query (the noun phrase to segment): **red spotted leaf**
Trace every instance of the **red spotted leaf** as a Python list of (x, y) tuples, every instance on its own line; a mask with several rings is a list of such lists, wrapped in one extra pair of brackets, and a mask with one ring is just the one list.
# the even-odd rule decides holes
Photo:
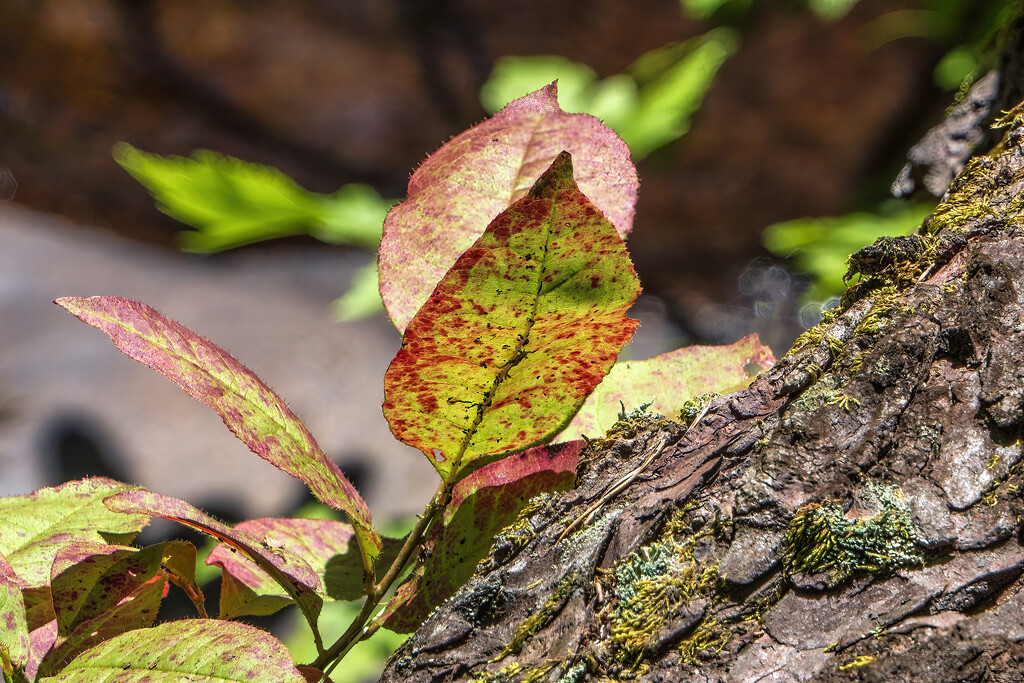
[(6, 654), (7, 660), (14, 666), (24, 669), (28, 664), (30, 652), (29, 635), (25, 605), (18, 580), (12, 567), (2, 555), (0, 555), (0, 646)]
[(627, 144), (592, 115), (564, 113), (558, 105), (555, 83), (508, 104), (497, 115), (458, 135), (430, 156), (410, 178), (408, 198), (389, 212), (385, 220), (379, 260), (380, 288), (387, 312), (401, 333), (458, 257), (478, 239), (489, 223), (501, 212), (523, 196), (563, 149), (575, 156), (580, 188), (624, 237), (632, 227), (638, 182)]
[(603, 435), (617, 420), (623, 406), (628, 410), (651, 402), (651, 410), (667, 416), (676, 416), (688, 399), (710, 392), (727, 394), (745, 387), (757, 374), (773, 365), (775, 360), (770, 348), (760, 343), (758, 335), (752, 334), (730, 345), (685, 347), (648, 360), (618, 362), (587, 399), (568, 427), (558, 435), (557, 440), (577, 439), (584, 435), (593, 438)]
[(191, 396), (214, 409), (233, 433), (255, 453), (280, 469), (305, 482), (320, 500), (346, 513), (357, 530), (366, 567), (371, 567), (381, 543), (372, 527), (368, 507), (357, 491), (321, 449), (309, 431), (281, 399), (252, 372), (224, 350), (180, 324), (166, 318), (146, 304), (118, 297), (87, 297), (66, 297), (54, 301), (83, 321), (105, 332), (123, 353), (155, 370), (177, 384)]
[(318, 593), (321, 589), (320, 580), (315, 571), (302, 559), (279, 547), (274, 547), (263, 537), (223, 524), (184, 501), (145, 490), (138, 490), (112, 496), (103, 502), (113, 511), (147, 514), (173, 520), (212, 536), (245, 556), (269, 576), (300, 609), (311, 624), (315, 624), (323, 602)]
[(416, 629), (434, 609), (450, 596), (471, 577), (477, 565), (489, 552), (499, 531), (513, 522), (530, 499), (540, 494), (570, 488), (574, 482), (576, 469), (585, 442), (575, 441), (564, 445), (538, 447), (484, 466), (456, 484), (441, 524), (435, 524), (425, 542), (425, 559), (399, 588), (388, 606), (385, 627), (397, 632), (410, 632)]
[(160, 576), (156, 576), (137, 587), (124, 597), (122, 601), (78, 624), (70, 633), (63, 635), (58, 631), (57, 637), (38, 665), (38, 673), (40, 677), (56, 674), (74, 657), (84, 651), (116, 636), (148, 627), (155, 622), (161, 601), (166, 591), (166, 580)]
[(0, 498), (0, 554), (6, 557), (24, 587), (43, 587), (49, 583), (52, 562), (58, 551), (73, 540), (97, 543), (129, 543), (148, 522), (146, 516), (117, 514), (107, 509), (102, 502), (105, 497), (118, 492), (136, 488), (102, 477), (69, 482), (57, 487), (40, 489), (29, 495)]
[(285, 646), (268, 633), (247, 625), (219, 620), (181, 620), (133, 631), (101, 643), (78, 655), (61, 670), (59, 677), (44, 679), (40, 683), (93, 683), (97, 681), (133, 681), (153, 683), (177, 683), (181, 681), (196, 683), (224, 683), (230, 681), (253, 683), (304, 683), (303, 675), (296, 669)]
[(445, 481), (451, 481), (498, 456), (542, 443), (562, 429), (614, 362), (619, 351), (638, 325), (624, 314), (639, 294), (640, 286), (620, 235), (574, 183), (570, 154), (562, 152), (529, 193), (497, 217), (478, 240), (455, 263), (408, 326), (400, 349), (386, 373), (384, 412), (396, 437), (424, 452)]

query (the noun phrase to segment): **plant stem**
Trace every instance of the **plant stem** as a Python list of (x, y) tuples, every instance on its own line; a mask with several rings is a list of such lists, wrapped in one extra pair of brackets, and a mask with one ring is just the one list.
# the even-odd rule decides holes
[(350, 626), (329, 649), (321, 652), (311, 665), (323, 671), (325, 667), (344, 656), (363, 636), (375, 632), (380, 624), (374, 624), (368, 632), (364, 634), (364, 627), (378, 605), (409, 562), (414, 556), (427, 530), (446, 506), (450, 497), (453, 484), (442, 483), (409, 534), (394, 561), (380, 581), (369, 592), (359, 612)]

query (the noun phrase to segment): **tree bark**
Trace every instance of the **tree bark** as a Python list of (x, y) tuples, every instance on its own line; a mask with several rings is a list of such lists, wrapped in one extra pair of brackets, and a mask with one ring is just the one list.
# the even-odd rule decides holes
[(579, 469), (577, 489), (542, 500), (504, 534), (468, 584), (432, 615), (390, 661), (383, 681), (570, 681), (628, 679), (647, 681), (1020, 681), (1024, 675), (1024, 516), (1024, 238), (1019, 191), (1024, 187), (1024, 115), (1019, 107), (990, 155), (972, 158), (916, 237), (884, 239), (854, 256), (862, 280), (849, 289), (840, 313), (808, 332), (781, 361), (742, 392), (713, 399), (692, 426), (656, 417), (634, 417), (590, 447)]

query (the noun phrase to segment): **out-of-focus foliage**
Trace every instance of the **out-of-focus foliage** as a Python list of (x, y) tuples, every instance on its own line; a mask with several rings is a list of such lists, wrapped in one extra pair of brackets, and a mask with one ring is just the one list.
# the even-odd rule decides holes
[(889, 200), (882, 205), (877, 213), (860, 212), (838, 217), (797, 219), (768, 226), (762, 235), (765, 246), (776, 255), (791, 259), (796, 268), (812, 277), (812, 283), (805, 295), (806, 300), (821, 302), (840, 295), (845, 289), (843, 275), (847, 269), (846, 261), (849, 255), (881, 236), (909, 234), (918, 227), (935, 205), (928, 203), (906, 203), (896, 200)]
[(269, 239), (300, 234), (308, 234), (325, 242), (375, 248), (380, 240), (383, 218), (392, 202), (383, 199), (368, 185), (350, 184), (329, 195), (307, 191), (277, 169), (204, 150), (196, 150), (191, 157), (163, 156), (144, 152), (122, 142), (114, 148), (114, 158), (123, 168), (150, 191), (162, 212), (194, 228), (178, 235), (185, 251), (215, 252)]
[(687, 133), (693, 115), (700, 106), (720, 67), (738, 49), (738, 36), (733, 30), (722, 27), (712, 30), (700, 37), (645, 53), (626, 72), (599, 79), (593, 69), (559, 56), (507, 56), (499, 59), (481, 91), (481, 102), (490, 113), (496, 112), (506, 104), (557, 79), (560, 105), (565, 111), (589, 113), (599, 118), (628, 143), (634, 159), (639, 159)]
[[(196, 229), (177, 233), (184, 251), (210, 253), (281, 237), (306, 234), (324, 242), (376, 249), (381, 239), (383, 219), (394, 200), (383, 199), (373, 188), (362, 184), (348, 184), (329, 195), (307, 191), (277, 169), (204, 150), (196, 150), (191, 157), (163, 156), (144, 152), (122, 142), (114, 148), (114, 159), (152, 194), (160, 211)], [(347, 293), (335, 301), (334, 310), (339, 320), (354, 320), (371, 316), (382, 309), (377, 283), (376, 262), (357, 270)]]

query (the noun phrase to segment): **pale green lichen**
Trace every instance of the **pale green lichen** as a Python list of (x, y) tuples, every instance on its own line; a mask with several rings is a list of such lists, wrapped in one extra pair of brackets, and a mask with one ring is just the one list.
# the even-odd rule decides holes
[(837, 584), (856, 572), (887, 574), (906, 568), (919, 568), (923, 566), (923, 556), (910, 517), (909, 510), (898, 487), (869, 484), (866, 488), (866, 502), (875, 509), (874, 514), (854, 519), (848, 519), (838, 501), (829, 501), (808, 504), (800, 508), (792, 521), (787, 535), (784, 556), (784, 566), (787, 574), (832, 572), (832, 581)]
[[(662, 629), (673, 617), (700, 595), (713, 602), (722, 582), (717, 565), (695, 560), (693, 553), (696, 540), (712, 532), (686, 535), (677, 541), (677, 533), (682, 527), (683, 510), (675, 514), (662, 533), (662, 539), (631, 554), (617, 564), (614, 573), (616, 603), (607, 618), (608, 637), (602, 644), (611, 660), (630, 669), (640, 665)], [(719, 627), (713, 617), (705, 616), (683, 640), (679, 646), (691, 657), (706, 648), (719, 649), (719, 640), (728, 641), (728, 633)]]

